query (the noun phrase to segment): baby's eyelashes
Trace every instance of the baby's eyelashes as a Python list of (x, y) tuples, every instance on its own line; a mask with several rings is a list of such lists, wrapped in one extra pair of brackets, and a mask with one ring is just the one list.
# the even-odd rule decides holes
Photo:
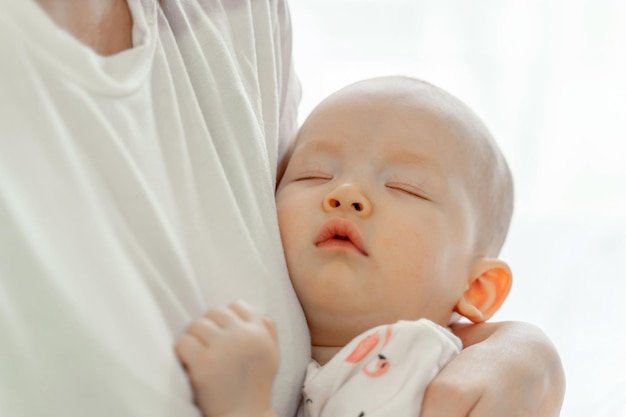
[(386, 183), (385, 187), (392, 190), (398, 191), (407, 195), (428, 201), (432, 201), (431, 197), (425, 191), (418, 187), (409, 184), (399, 183)]
[(333, 178), (334, 177), (328, 174), (318, 173), (304, 173), (294, 178), (294, 181), (298, 181), (319, 180), (332, 180)]

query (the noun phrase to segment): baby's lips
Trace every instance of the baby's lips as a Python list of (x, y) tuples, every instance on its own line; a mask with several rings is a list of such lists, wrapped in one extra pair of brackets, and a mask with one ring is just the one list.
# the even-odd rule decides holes
[(332, 239), (343, 238), (349, 241), (360, 252), (365, 256), (369, 255), (363, 243), (363, 239), (355, 225), (349, 220), (341, 218), (333, 218), (328, 221), (322, 226), (318, 235), (314, 243), (317, 245)]

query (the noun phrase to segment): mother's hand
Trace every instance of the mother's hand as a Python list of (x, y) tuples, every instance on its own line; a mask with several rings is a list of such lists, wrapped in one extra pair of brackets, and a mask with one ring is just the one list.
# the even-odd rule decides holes
[(555, 417), (559, 415), (564, 395), (565, 385), (564, 371), (557, 351), (545, 334), (535, 326), (520, 322), (502, 322), (498, 323), (468, 324), (456, 324), (452, 326), (453, 332), (463, 340), (464, 350), (445, 367), (429, 386), (425, 395), (420, 417)]

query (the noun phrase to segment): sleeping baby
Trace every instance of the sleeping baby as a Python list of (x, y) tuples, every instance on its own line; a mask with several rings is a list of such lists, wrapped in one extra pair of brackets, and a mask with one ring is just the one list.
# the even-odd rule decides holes
[[(513, 185), (508, 165), (486, 127), (469, 108), (452, 95), (428, 83), (408, 77), (382, 77), (356, 82), (327, 97), (307, 118), (291, 148), (275, 195), (279, 222), (290, 277), (306, 316), (311, 336), (312, 360), (307, 370), (299, 416), (419, 416), (423, 395), (430, 381), (462, 347), (461, 341), (447, 327), (457, 314), (477, 323), (487, 320), (498, 310), (510, 291), (512, 277), (509, 266), (497, 257), (507, 235), (513, 208)], [(275, 416), (270, 404), (270, 393), (279, 360), (275, 329), (270, 320), (240, 301), (225, 308), (213, 309), (190, 326), (175, 348), (190, 377), (198, 405), (206, 417), (220, 415)]]

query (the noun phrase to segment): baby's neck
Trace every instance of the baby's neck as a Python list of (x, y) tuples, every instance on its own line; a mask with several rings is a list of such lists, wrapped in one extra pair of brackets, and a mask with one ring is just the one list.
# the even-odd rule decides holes
[(325, 365), (330, 359), (342, 349), (342, 346), (318, 346), (312, 345), (312, 357), (315, 361), (321, 365)]

